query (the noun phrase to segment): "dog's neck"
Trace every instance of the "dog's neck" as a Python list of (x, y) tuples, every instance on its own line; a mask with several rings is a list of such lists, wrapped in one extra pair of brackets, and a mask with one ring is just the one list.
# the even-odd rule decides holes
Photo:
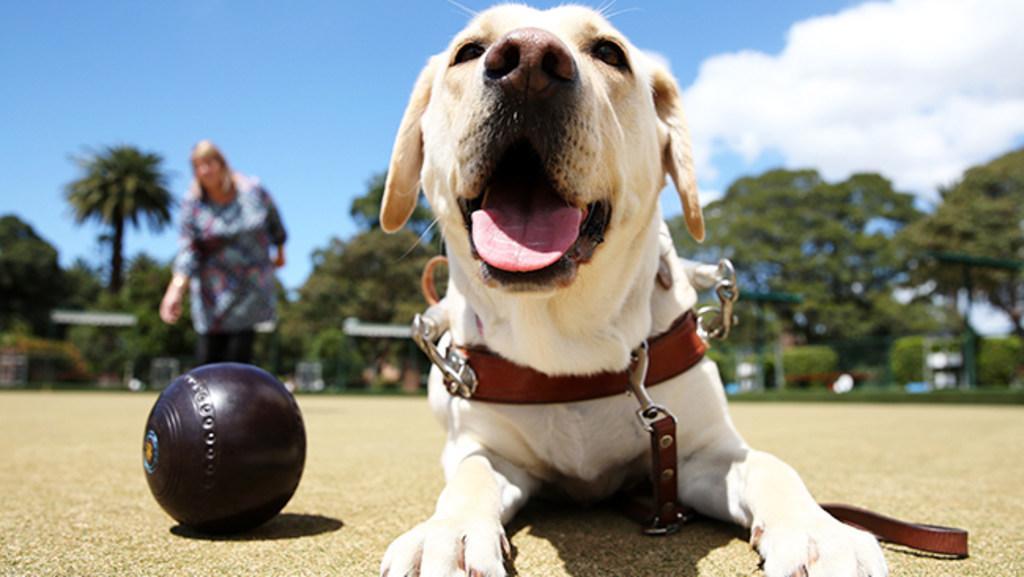
[[(621, 370), (629, 364), (630, 352), (643, 340), (666, 329), (673, 320), (695, 302), (696, 296), (678, 265), (671, 239), (660, 218), (660, 211), (655, 211), (655, 219), (632, 238), (619, 238), (619, 242), (602, 245), (591, 262), (581, 267), (573, 284), (554, 293), (542, 295), (504, 292), (484, 285), (476, 268), (479, 263), (450, 255), (450, 282), (446, 299), (454, 342), (461, 345), (483, 345), (514, 362), (551, 374), (583, 374)], [(656, 285), (655, 280), (660, 256), (669, 250), (674, 286), (667, 290)], [(460, 265), (465, 262), (474, 269), (466, 270)]]

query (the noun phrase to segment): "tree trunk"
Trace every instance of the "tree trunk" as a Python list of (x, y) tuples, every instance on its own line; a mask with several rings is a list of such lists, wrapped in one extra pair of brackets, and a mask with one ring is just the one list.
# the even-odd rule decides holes
[(124, 217), (118, 210), (113, 224), (114, 228), (114, 234), (112, 240), (111, 274), (110, 279), (109, 292), (115, 294), (119, 292), (123, 283), (122, 277), (123, 257)]

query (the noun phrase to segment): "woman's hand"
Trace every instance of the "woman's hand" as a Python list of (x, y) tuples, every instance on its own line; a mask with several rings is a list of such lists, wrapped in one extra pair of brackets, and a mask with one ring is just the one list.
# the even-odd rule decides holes
[(280, 268), (284, 266), (286, 261), (285, 256), (284, 249), (284, 245), (277, 245), (276, 255), (273, 261), (274, 268)]
[(175, 324), (180, 317), (182, 312), (182, 304), (185, 287), (187, 283), (187, 278), (176, 274), (168, 286), (159, 308), (160, 319), (167, 324)]

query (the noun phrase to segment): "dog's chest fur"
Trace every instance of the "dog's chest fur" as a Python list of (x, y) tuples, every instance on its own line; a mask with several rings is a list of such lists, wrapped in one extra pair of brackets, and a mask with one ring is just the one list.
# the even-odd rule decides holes
[(438, 417), (447, 420), (448, 427), (455, 426), (461, 436), (473, 439), (473, 444), (497, 455), (529, 473), (559, 493), (581, 501), (592, 501), (607, 497), (632, 480), (641, 478), (646, 472), (646, 450), (650, 440), (635, 415), (638, 406), (631, 396), (625, 395), (589, 401), (551, 405), (506, 405), (474, 402), (452, 397), (442, 387), (431, 382), (431, 403)]

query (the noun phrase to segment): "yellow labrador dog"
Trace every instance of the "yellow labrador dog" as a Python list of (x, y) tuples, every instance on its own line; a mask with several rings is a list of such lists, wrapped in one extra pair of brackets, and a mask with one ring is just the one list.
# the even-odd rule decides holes
[[(385, 231), (400, 229), (413, 211), (422, 186), (443, 231), (449, 263), (449, 287), (443, 305), (453, 344), (486, 347), (509, 360), (550, 375), (581, 375), (625, 370), (638, 343), (661, 332), (696, 303), (697, 294), (663, 224), (658, 195), (669, 176), (680, 195), (689, 232), (702, 241), (704, 230), (678, 85), (663, 65), (639, 50), (595, 11), (572, 5), (545, 11), (505, 4), (478, 14), (443, 52), (431, 58), (416, 82), (395, 142), (380, 217)], [(392, 542), (383, 559), (382, 574), (393, 576), (506, 575), (503, 558), (509, 547), (503, 527), (532, 495), (552, 486), (579, 499), (600, 500), (648, 473), (649, 440), (636, 419), (636, 400), (625, 394), (595, 400), (537, 405), (486, 403), (449, 394), (436, 367), (429, 381), (429, 403), (448, 432), (442, 460), (447, 482), (432, 516)], [(836, 521), (818, 506), (795, 471), (776, 457), (750, 448), (731, 424), (717, 367), (707, 359), (649, 392), (678, 418), (678, 493), (681, 500), (706, 515), (748, 527), (768, 577), (802, 575), (832, 577), (884, 576), (888, 568), (874, 537)], [(669, 255), (670, 289), (656, 282), (661, 255)]]

